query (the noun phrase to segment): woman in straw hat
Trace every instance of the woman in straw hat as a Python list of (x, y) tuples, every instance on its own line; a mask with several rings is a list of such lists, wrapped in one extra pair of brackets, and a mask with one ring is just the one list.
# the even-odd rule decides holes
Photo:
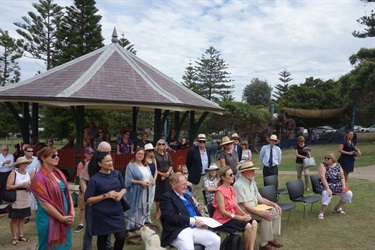
[(233, 141), (229, 139), (229, 137), (228, 136), (224, 136), (220, 145), (221, 147), (222, 145), (223, 149), (220, 153), (218, 157), (218, 158), (220, 162), (220, 166), (222, 167), (226, 166), (230, 166), (234, 174), (238, 173), (236, 168), (239, 162), (237, 153), (232, 149), (232, 145)]
[[(25, 242), (30, 241), (24, 235), (24, 218), (31, 216), (30, 201), (30, 190), (29, 186), (30, 182), (30, 175), (26, 170), (27, 166), (33, 161), (27, 159), (24, 157), (19, 157), (14, 165), (17, 169), (11, 172), (8, 177), (6, 187), (7, 190), (16, 190), (16, 201), (11, 204), (13, 209), (11, 213), (9, 213), (9, 218), (11, 218), (10, 227), (12, 235), (12, 245), (14, 246), (18, 245), (20, 241)], [(17, 230), (18, 232), (18, 238), (17, 235)]]

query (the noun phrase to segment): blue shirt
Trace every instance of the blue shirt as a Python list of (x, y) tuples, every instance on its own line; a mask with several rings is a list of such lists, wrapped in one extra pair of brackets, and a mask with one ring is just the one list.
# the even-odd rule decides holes
[[(270, 150), (271, 148), (270, 144), (269, 144), (262, 147), (260, 152), (259, 157), (260, 160), (263, 165), (269, 167), (273, 167), (271, 166), (269, 166)], [(273, 156), (272, 159), (273, 166), (274, 166), (280, 165), (281, 161), (282, 152), (280, 148), (278, 146), (274, 145), (273, 147), (272, 156)]]
[(201, 173), (202, 175), (206, 174), (205, 169), (207, 169), (209, 167), (208, 164), (208, 156), (207, 151), (205, 146), (204, 148), (204, 153), (200, 153), (201, 155), (202, 169), (202, 173)]

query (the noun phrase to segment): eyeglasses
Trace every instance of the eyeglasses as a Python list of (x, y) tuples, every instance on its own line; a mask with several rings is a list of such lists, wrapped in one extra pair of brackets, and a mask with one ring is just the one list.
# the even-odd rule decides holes
[(33, 150), (27, 150), (27, 152), (33, 152)]
[(197, 141), (200, 143), (205, 144), (207, 142), (205, 141)]
[(3, 149), (4, 151), (8, 151), (10, 149)]
[(163, 143), (158, 143), (158, 146), (165, 146), (165, 144)]
[(227, 176), (229, 177), (233, 177), (233, 173), (232, 173)]
[(57, 157), (59, 157), (59, 154), (54, 154), (50, 156), (52, 157), (50, 158), (55, 159)]
[(325, 160), (329, 160), (333, 158), (328, 157), (324, 157)]

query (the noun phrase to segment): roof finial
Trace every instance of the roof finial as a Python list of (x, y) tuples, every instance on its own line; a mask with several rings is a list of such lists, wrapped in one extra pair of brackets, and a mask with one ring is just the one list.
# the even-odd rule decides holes
[(116, 28), (114, 26), (114, 28), (111, 41), (113, 42), (111, 43), (118, 43)]

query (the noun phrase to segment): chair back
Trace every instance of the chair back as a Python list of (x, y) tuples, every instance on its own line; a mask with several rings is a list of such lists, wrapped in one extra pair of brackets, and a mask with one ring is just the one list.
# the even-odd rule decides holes
[(206, 191), (203, 187), (202, 192), (205, 204), (207, 205), (206, 192)]
[(310, 176), (311, 183), (313, 191), (316, 194), (320, 194), (317, 190), (317, 186), (319, 179), (318, 174), (314, 174)]
[(300, 179), (296, 179), (298, 180), (294, 180), (286, 182), (286, 185), (288, 190), (289, 196), (291, 201), (299, 201), (302, 197), (303, 199), (304, 191), (304, 185), (302, 180)]
[(258, 188), (258, 190), (261, 196), (266, 199), (276, 203), (277, 199), (277, 194), (276, 189), (274, 185), (268, 185), (270, 186), (266, 186)]
[(278, 189), (278, 175), (272, 175), (264, 177), (264, 180), (265, 186), (274, 185), (274, 186), (276, 189), (277, 191)]
[(206, 205), (208, 211), (209, 217), (213, 218), (213, 216), (215, 209), (213, 206), (213, 205), (211, 202)]

